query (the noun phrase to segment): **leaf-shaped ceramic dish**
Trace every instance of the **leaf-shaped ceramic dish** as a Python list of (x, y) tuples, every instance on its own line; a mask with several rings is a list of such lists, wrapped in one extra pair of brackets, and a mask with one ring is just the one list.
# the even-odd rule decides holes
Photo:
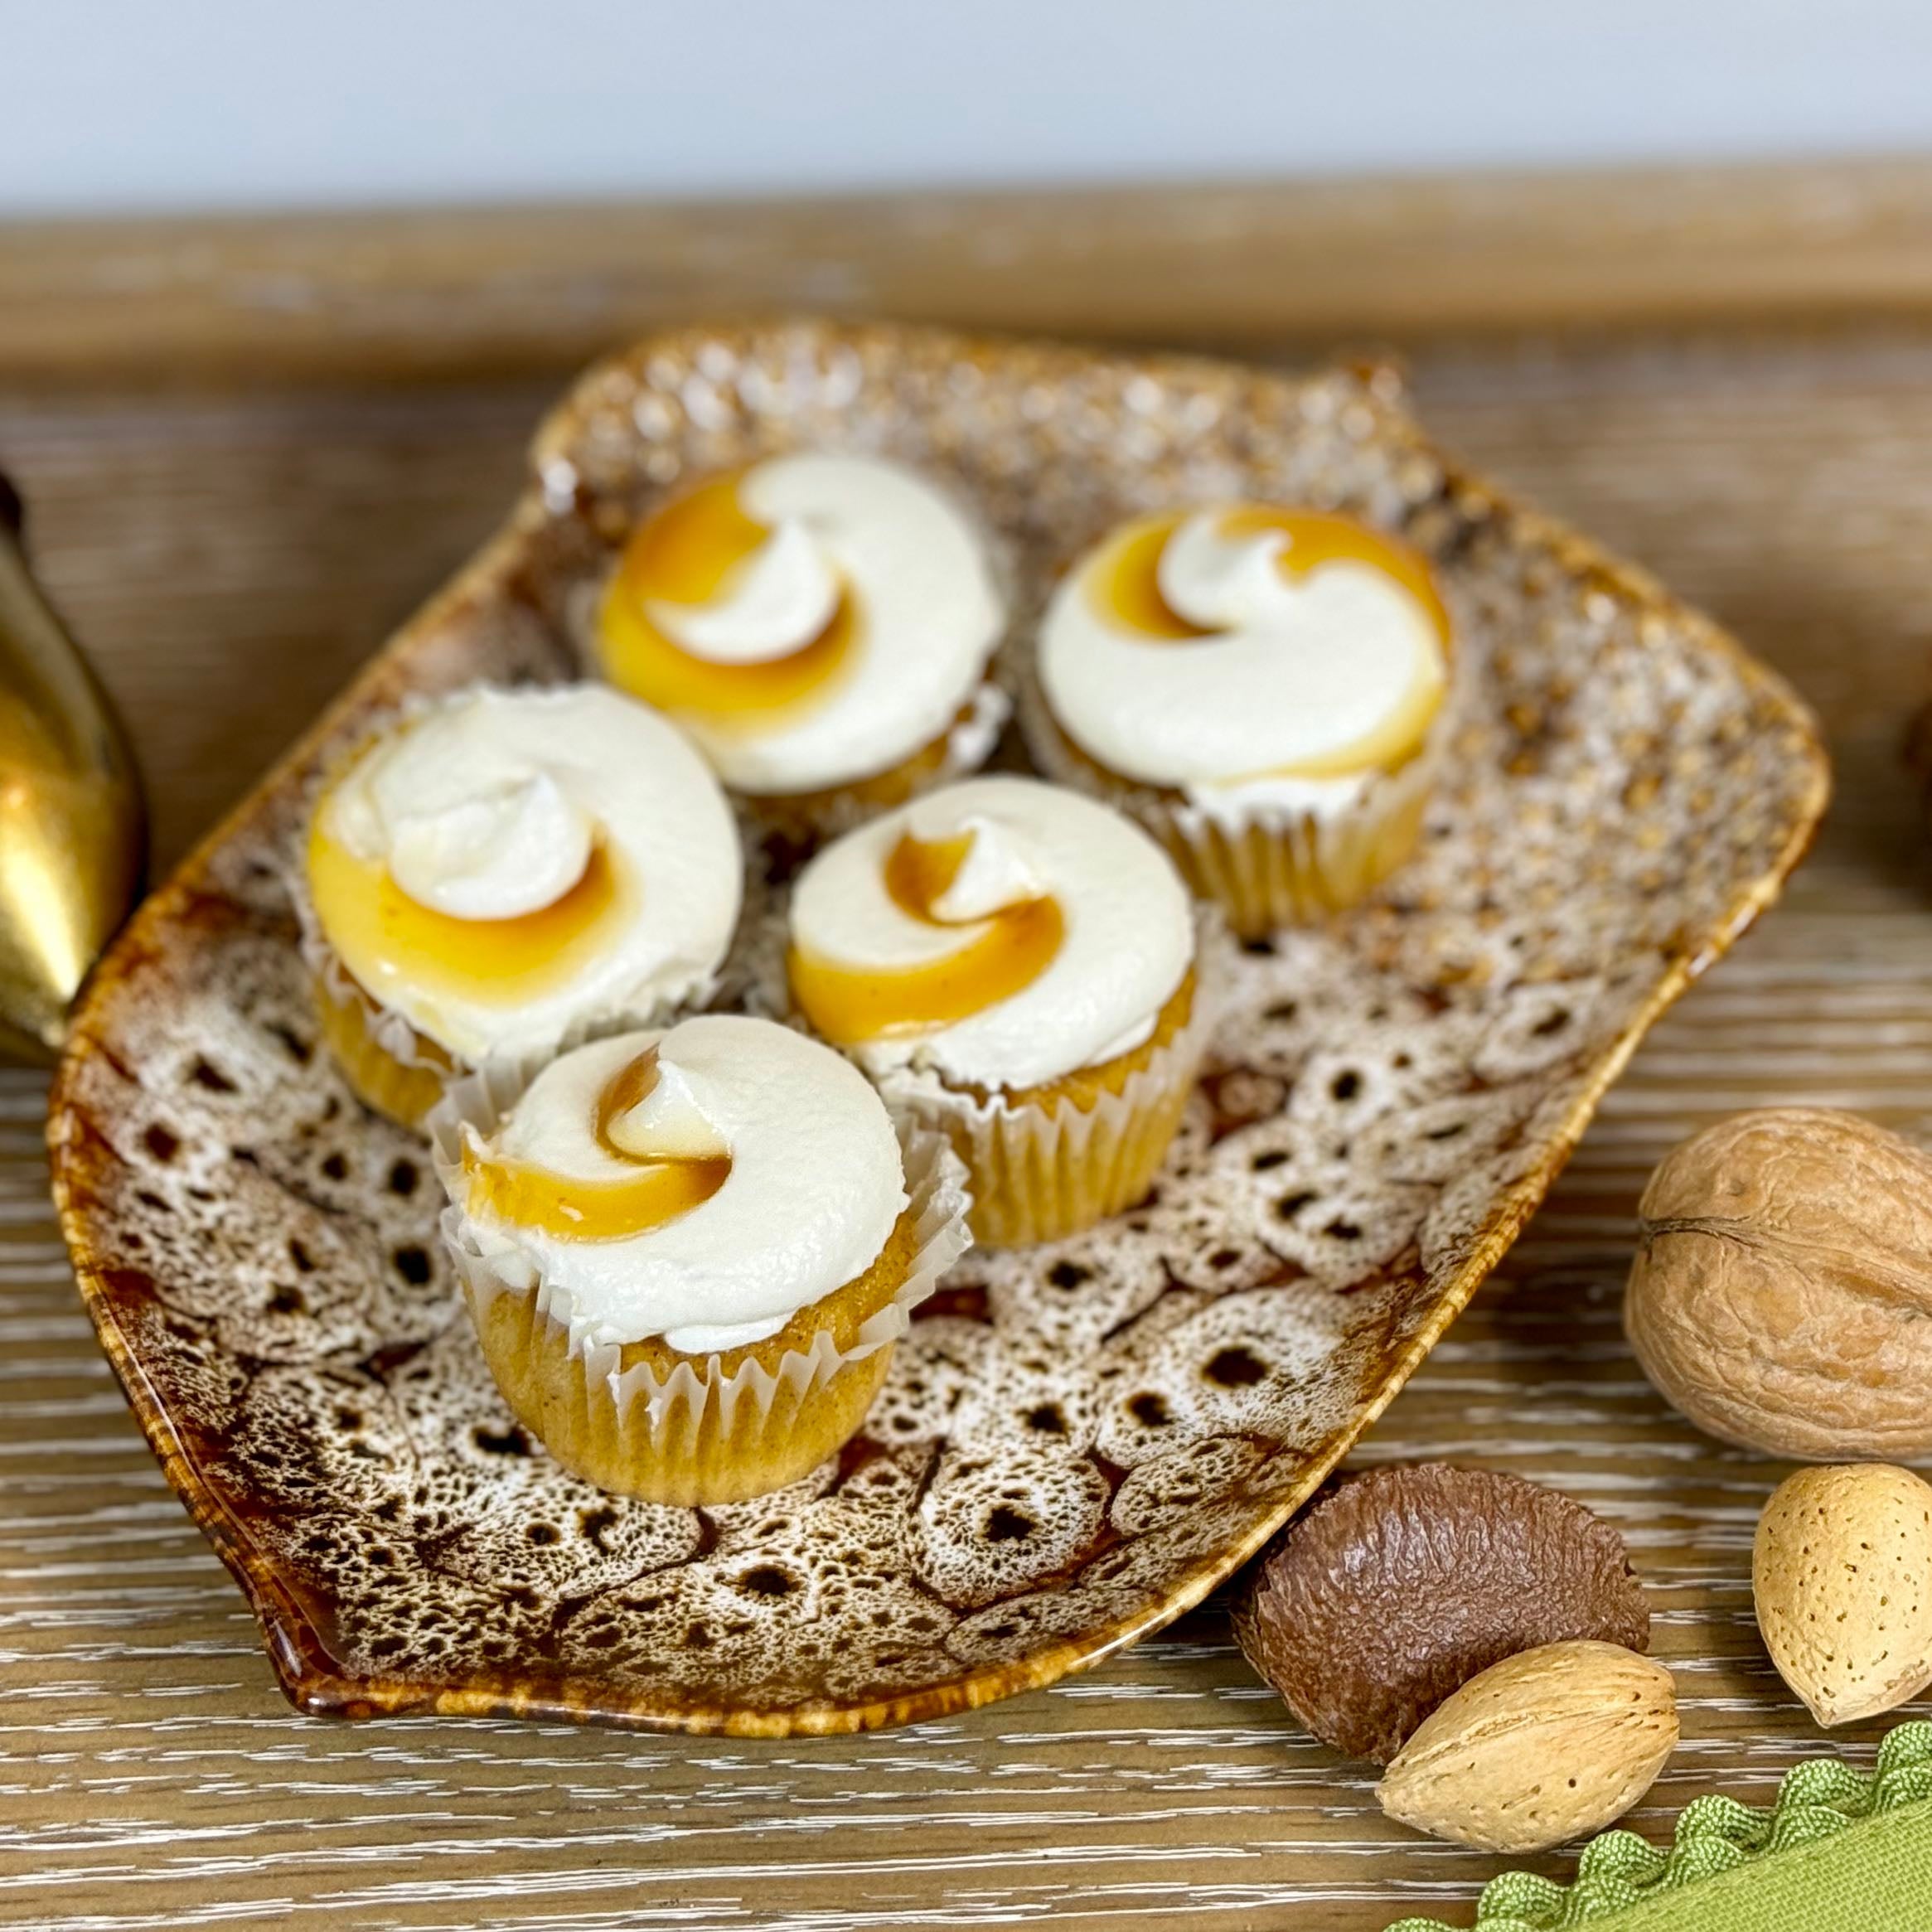
[[(530, 484), (503, 532), (394, 641), (312, 733), (142, 912), (94, 979), (59, 1079), (50, 1130), (63, 1221), (92, 1318), (167, 1473), (249, 1594), (289, 1696), (314, 1712), (516, 1712), (743, 1733), (835, 1731), (939, 1715), (1049, 1680), (1147, 1634), (1199, 1600), (1269, 1537), (1401, 1385), (1523, 1223), (1648, 1024), (1773, 898), (1822, 810), (1827, 771), (1809, 717), (1781, 683), (1645, 578), (1455, 470), (1414, 429), (1387, 371), (1331, 371), (1300, 381), (1203, 361), (1116, 357), (910, 331), (803, 324), (671, 334), (595, 368), (539, 433)], [(1175, 501), (1236, 495), (1349, 505), (1400, 526), (1438, 563), (1465, 639), (1472, 705), (1421, 854), (1378, 900), (1329, 930), (1291, 933), (1239, 953), (1218, 1059), (1154, 1197), (1132, 1215), (1054, 1248), (971, 1258), (922, 1313), (859, 1441), (805, 1483), (764, 1501), (692, 1513), (606, 1497), (565, 1476), (513, 1426), (484, 1372), (436, 1246), (434, 1184), (419, 1145), (358, 1111), (318, 1049), (283, 879), (317, 762), (399, 700), (471, 680), (569, 675), (574, 613), (638, 510), (683, 476), (809, 444), (884, 451), (949, 477), (1010, 543), (1027, 626), (1056, 569), (1116, 517)]]

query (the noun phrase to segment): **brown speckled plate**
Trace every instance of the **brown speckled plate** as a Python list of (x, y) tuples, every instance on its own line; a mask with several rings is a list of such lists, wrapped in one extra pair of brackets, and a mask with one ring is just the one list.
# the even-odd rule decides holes
[[(312, 733), (140, 913), (94, 979), (59, 1078), (51, 1124), (56, 1192), (84, 1295), (166, 1473), (249, 1594), (289, 1696), (313, 1712), (512, 1712), (757, 1735), (850, 1730), (956, 1712), (1090, 1663), (1193, 1605), (1261, 1545), (1392, 1397), (1523, 1225), (1648, 1024), (1771, 901), (1823, 808), (1827, 769), (1809, 719), (1782, 683), (1644, 577), (1456, 470), (1416, 432), (1387, 371), (1329, 371), (1298, 381), (1202, 361), (1114, 357), (910, 331), (803, 324), (670, 334), (594, 369), (540, 432), (530, 484), (505, 530), (388, 647)], [(1217, 1063), (1155, 1194), (1131, 1216), (1053, 1248), (970, 1257), (918, 1319), (861, 1439), (807, 1481), (761, 1502), (683, 1512), (604, 1496), (562, 1474), (512, 1423), (484, 1373), (435, 1241), (435, 1184), (418, 1145), (356, 1108), (318, 1049), (283, 880), (317, 761), (401, 698), (472, 680), (568, 675), (573, 613), (632, 517), (683, 476), (811, 444), (884, 451), (951, 477), (1012, 545), (1025, 629), (1057, 568), (1116, 517), (1174, 501), (1232, 494), (1344, 504), (1398, 525), (1437, 561), (1469, 654), (1470, 711), (1421, 854), (1374, 903), (1337, 924), (1240, 951)]]

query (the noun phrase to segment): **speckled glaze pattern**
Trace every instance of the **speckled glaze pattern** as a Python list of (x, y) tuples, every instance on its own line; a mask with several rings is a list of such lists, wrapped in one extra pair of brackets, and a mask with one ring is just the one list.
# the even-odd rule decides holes
[[(803, 322), (662, 336), (591, 370), (538, 434), (530, 487), (503, 531), (385, 651), (308, 738), (143, 910), (94, 979), (59, 1079), (51, 1127), (58, 1199), (88, 1307), (166, 1471), (249, 1595), (290, 1697), (315, 1712), (516, 1712), (751, 1735), (845, 1731), (956, 1712), (1090, 1663), (1194, 1605), (1264, 1543), (1393, 1394), (1523, 1223), (1646, 1025), (1773, 898), (1823, 809), (1825, 766), (1809, 719), (1782, 684), (1646, 579), (1452, 467), (1415, 429), (1389, 371), (1343, 369), (1294, 381), (1236, 366)], [(320, 1050), (283, 878), (313, 773), (385, 708), (478, 678), (555, 680), (574, 669), (570, 608), (642, 508), (692, 473), (811, 445), (877, 451), (934, 470), (966, 494), (1013, 548), (1025, 637), (1057, 571), (1118, 518), (1180, 501), (1253, 496), (1348, 506), (1397, 526), (1436, 560), (1460, 627), (1472, 686), (1418, 859), (1339, 923), (1230, 948), (1212, 1067), (1153, 1195), (1130, 1215), (1048, 1248), (970, 1256), (919, 1313), (860, 1438), (808, 1479), (766, 1499), (695, 1512), (608, 1497), (567, 1476), (516, 1428), (487, 1376), (435, 1236), (437, 1190), (424, 1146), (358, 1108)], [(742, 989), (795, 856), (767, 840), (758, 854)]]

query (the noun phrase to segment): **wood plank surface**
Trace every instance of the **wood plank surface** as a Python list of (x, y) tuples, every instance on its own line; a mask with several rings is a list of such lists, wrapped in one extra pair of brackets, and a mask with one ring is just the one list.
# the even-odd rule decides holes
[(296, 375), (449, 380), (555, 367), (647, 328), (692, 316), (805, 310), (1131, 340), (1246, 344), (1455, 331), (1932, 315), (1932, 159), (1902, 158), (1679, 170), (1472, 174), (1034, 191), (924, 192), (797, 200), (41, 224), (13, 227), (0, 248), (0, 376), (246, 381)]
[[(299, 1719), (281, 1702), (239, 1596), (160, 1480), (80, 1315), (46, 1203), (38, 1074), (0, 1074), (0, 1922), (78, 1932), (219, 1925), (826, 1932), (1022, 1924), (1081, 1929), (1155, 1927), (1183, 1910), (1225, 1927), (1366, 1932), (1425, 1905), (1465, 1922), (1496, 1860), (1422, 1840), (1380, 1818), (1369, 1773), (1308, 1741), (1241, 1662), (1217, 1606), (1088, 1676), (952, 1721), (859, 1740), (754, 1746), (426, 1719), (350, 1726)], [(1754, 1634), (1746, 1583), (1751, 1525), (1778, 1467), (1707, 1441), (1671, 1416), (1636, 1372), (1617, 1324), (1635, 1196), (1652, 1162), (1679, 1135), (1741, 1105), (1801, 1098), (1852, 1106), (1932, 1140), (1932, 913), (1915, 798), (1896, 751), (1932, 652), (1932, 332), (1896, 322), (1799, 337), (1714, 332), (1421, 346), (1415, 364), (1421, 408), (1450, 447), (1634, 554), (1724, 617), (1820, 707), (1840, 766), (1840, 803), (1784, 904), (1658, 1029), (1515, 1253), (1368, 1440), (1362, 1461), (1445, 1455), (1559, 1484), (1620, 1525), (1654, 1595), (1657, 1650), (1679, 1673), (1686, 1742), (1636, 1826), (1716, 1785), (1762, 1799), (1787, 1765), (1826, 1743), (1775, 1680)], [(230, 395), (28, 387), (0, 390), (0, 457), (27, 491), (44, 571), (127, 710), (154, 792), (164, 857), (240, 790), (356, 661), (487, 530), (510, 494), (523, 435), (564, 369), (415, 389), (381, 379)], [(1863, 1762), (1882, 1725), (1833, 1736)]]

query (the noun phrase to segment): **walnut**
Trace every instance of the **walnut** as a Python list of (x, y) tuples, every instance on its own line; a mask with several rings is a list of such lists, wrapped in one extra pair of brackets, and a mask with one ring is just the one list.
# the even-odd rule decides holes
[(1709, 1434), (1773, 1454), (1813, 1460), (1913, 1460), (1932, 1453), (1932, 1160), (1898, 1136), (1848, 1113), (1790, 1107), (1738, 1114), (1682, 1144), (1656, 1169), (1640, 1202), (1640, 1243), (1625, 1296), (1625, 1328), (1646, 1375), (1678, 1410)]

